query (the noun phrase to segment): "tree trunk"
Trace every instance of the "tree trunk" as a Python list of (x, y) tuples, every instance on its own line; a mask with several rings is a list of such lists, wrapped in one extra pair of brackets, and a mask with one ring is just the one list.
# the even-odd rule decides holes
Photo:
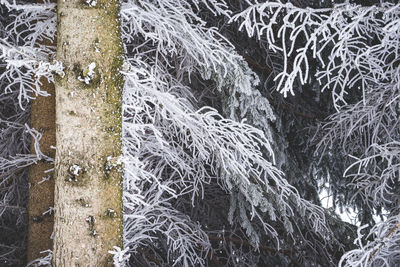
[(57, 60), (63, 62), (65, 69), (65, 76), (58, 79), (56, 83), (56, 137), (57, 145), (55, 169), (56, 182), (55, 197), (55, 212), (53, 266), (112, 266), (112, 256), (107, 252), (115, 246), (122, 247), (122, 180), (121, 167), (118, 161), (121, 155), (121, 130), (122, 126), (121, 111), (121, 103), (123, 79), (119, 72), (123, 62), (123, 49), (120, 34), (119, 1), (113, 0), (93, 1), (71, 0), (58, 0), (58, 11)]
[[(29, 176), (29, 181), (30, 185), (29, 190), (28, 209), (29, 219), (28, 230), (27, 261), (29, 262), (42, 256), (40, 252), (46, 250), (52, 249), (52, 244), (51, 235), (53, 231), (53, 225), (54, 221), (52, 213), (48, 209), (54, 206), (54, 184), (53, 173), (44, 172), (54, 167), (52, 163), (46, 162), (39, 162), (30, 167)], [(32, 102), (31, 109), (31, 126), (42, 133), (42, 137), (39, 143), (42, 152), (54, 158), (55, 150), (50, 147), (55, 145), (55, 95), (54, 85), (49, 83), (43, 79), (42, 84), (42, 90), (46, 90), (52, 96), (45, 97), (39, 96)], [(32, 140), (31, 150), (34, 154), (34, 145)]]
[[(52, 241), (51, 237), (53, 230), (54, 218), (51, 212), (49, 212), (49, 208), (54, 206), (54, 183), (53, 172), (48, 173), (44, 172), (54, 167), (52, 163), (46, 162), (39, 162), (30, 167), (29, 174), (29, 181), (30, 185), (29, 189), (28, 210), (29, 217), (28, 226), (27, 261), (27, 263), (44, 255), (39, 252), (52, 249)], [(42, 137), (39, 143), (41, 150), (44, 154), (54, 158), (55, 151), (51, 146), (56, 146), (55, 127), (55, 91), (54, 84), (48, 82), (46, 78), (41, 78), (41, 89), (46, 91), (51, 95), (46, 97), (38, 96), (32, 101), (31, 108), (31, 127), (42, 133)], [(31, 148), (32, 154), (35, 154), (34, 143), (32, 139)], [(48, 40), (42, 43), (48, 45), (56, 45), (55, 42), (51, 43)], [(44, 2), (42, 0), (33, 2)], [(56, 2), (53, 0), (50, 2)]]

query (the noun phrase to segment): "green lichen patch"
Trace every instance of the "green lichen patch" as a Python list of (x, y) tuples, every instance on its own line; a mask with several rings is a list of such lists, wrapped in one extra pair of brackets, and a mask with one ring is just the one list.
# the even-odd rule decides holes
[(105, 167), (103, 169), (106, 181), (107, 180), (109, 180), (112, 173), (112, 172), (116, 172), (117, 176), (121, 176), (121, 174), (123, 170), (122, 157), (120, 156), (115, 157), (111, 156), (107, 156), (105, 159), (103, 167)]
[(54, 75), (55, 84), (56, 83), (60, 83), (61, 82), (63, 78), (65, 78), (65, 76), (63, 77), (64, 76), (58, 75)]
[(118, 213), (113, 209), (111, 208), (106, 208), (108, 209), (104, 212), (104, 216), (101, 217), (103, 218), (114, 218), (118, 217)]
[[(95, 62), (91, 62), (84, 68), (78, 71), (75, 70), (74, 72), (76, 75), (78, 72), (78, 76), (75, 77), (83, 84), (83, 88), (87, 89), (90, 88), (97, 88), (100, 86), (101, 80), (101, 74), (99, 70), (98, 66)], [(75, 69), (75, 65), (74, 68)]]

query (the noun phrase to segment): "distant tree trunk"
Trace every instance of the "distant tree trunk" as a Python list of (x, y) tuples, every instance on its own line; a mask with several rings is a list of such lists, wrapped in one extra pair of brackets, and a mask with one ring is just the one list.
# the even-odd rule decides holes
[(121, 130), (122, 126), (121, 111), (121, 103), (123, 79), (119, 72), (123, 62), (123, 49), (120, 36), (119, 1), (113, 0), (90, 1), (74, 0), (58, 0), (58, 11), (57, 60), (63, 62), (65, 69), (65, 76), (56, 80), (56, 129), (57, 145), (55, 169), (56, 182), (55, 197), (55, 212), (53, 266), (112, 266), (112, 256), (107, 252), (115, 246), (122, 247), (122, 176), (118, 160), (121, 155)]
[[(53, 231), (54, 218), (52, 213), (48, 212), (50, 207), (54, 207), (54, 184), (53, 173), (44, 173), (55, 166), (48, 162), (39, 162), (30, 167), (29, 176), (29, 180), (30, 186), (29, 191), (28, 208), (29, 220), (28, 231), (27, 258), (28, 262), (41, 257), (40, 252), (45, 250), (52, 249), (52, 239), (50, 238)], [(39, 143), (42, 152), (47, 155), (53, 157), (56, 151), (49, 146), (56, 146), (55, 139), (55, 95), (54, 85), (47, 83), (47, 81), (43, 81), (42, 90), (45, 90), (52, 95), (47, 97), (39, 96), (33, 101), (31, 107), (31, 127), (32, 127), (42, 132), (42, 138)], [(34, 154), (34, 146), (32, 141), (31, 150)]]
[[(52, 239), (50, 238), (53, 231), (54, 218), (52, 213), (48, 212), (50, 207), (54, 207), (54, 183), (53, 172), (48, 173), (44, 172), (54, 167), (50, 162), (39, 162), (31, 166), (29, 172), (29, 184), (30, 182), (28, 205), (28, 212), (29, 216), (28, 225), (27, 262), (29, 262), (42, 256), (39, 252), (52, 249)], [(46, 78), (42, 78), (41, 81), (42, 84), (41, 89), (46, 91), (51, 95), (46, 97), (42, 96), (38, 96), (32, 101), (31, 108), (31, 121), (30, 126), (42, 133), (42, 137), (39, 143), (42, 152), (47, 155), (54, 158), (55, 151), (51, 146), (56, 146), (55, 125), (55, 91), (54, 84), (48, 82)], [(34, 141), (31, 144), (31, 152), (35, 154)], [(48, 41), (43, 44), (50, 45), (57, 45)], [(32, 2), (43, 2), (42, 0)]]

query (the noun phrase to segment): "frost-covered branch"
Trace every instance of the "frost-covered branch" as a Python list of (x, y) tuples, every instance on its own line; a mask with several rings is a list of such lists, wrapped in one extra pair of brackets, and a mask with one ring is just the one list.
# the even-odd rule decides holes
[[(28, 192), (28, 174), (27, 167), (41, 160), (51, 161), (52, 159), (42, 154), (38, 145), (41, 134), (34, 129), (29, 127), (29, 117), (30, 113), (29, 100), (39, 95), (48, 95), (40, 87), (40, 78), (45, 77), (50, 81), (54, 81), (54, 73), (62, 74), (62, 67), (60, 63), (52, 62), (55, 50), (45, 45), (45, 41), (54, 38), (56, 26), (56, 15), (54, 11), (55, 4), (25, 4), (21, 2), (1, 0), (0, 5), (0, 204), (0, 265), (19, 266), (24, 265), (23, 261), (26, 249), (27, 211), (21, 207), (26, 207)], [(34, 146), (37, 154), (31, 154), (31, 137), (34, 142)]]
[(399, 200), (391, 198), (396, 194), (393, 187), (396, 183), (397, 177), (399, 170), (398, 143), (400, 131), (398, 107), (399, 105), (399, 88), (398, 84), (392, 84), (390, 85), (377, 87), (370, 90), (365, 96), (365, 100), (361, 100), (357, 103), (343, 107), (341, 112), (331, 115), (320, 131), (321, 134), (317, 148), (319, 155), (323, 155), (330, 152), (334, 147), (339, 147), (341, 151), (351, 156), (348, 160), (349, 164), (344, 175), (351, 179), (350, 187), (354, 189), (353, 199), (359, 196), (371, 207), (385, 207), (390, 208), (397, 205)]
[(365, 238), (360, 232), (366, 227), (360, 227), (358, 231), (358, 237), (355, 241), (359, 247), (346, 253), (345, 253), (339, 263), (339, 266), (381, 266), (397, 266), (400, 262), (400, 217), (397, 215), (389, 218), (384, 222), (377, 223), (369, 232)]
[[(348, 88), (361, 88), (365, 94), (368, 85), (391, 81), (398, 77), (392, 55), (396, 54), (398, 42), (393, 37), (398, 34), (399, 6), (388, 3), (377, 6), (364, 7), (357, 5), (341, 4), (331, 8), (316, 9), (308, 8), (298, 8), (289, 3), (284, 4), (279, 1), (253, 4), (249, 1), (250, 6), (245, 10), (233, 16), (230, 22), (240, 22), (239, 30), (244, 29), (250, 36), (254, 36), (258, 39), (267, 39), (270, 49), (282, 53), (284, 62), (282, 71), (274, 78), (277, 84), (277, 90), (285, 96), (289, 93), (295, 95), (294, 89), (298, 80), (303, 85), (310, 82), (314, 75), (320, 82), (322, 86), (321, 90), (331, 89), (333, 101), (337, 110), (342, 105), (347, 103), (346, 97)], [(318, 61), (317, 73), (310, 72), (310, 64), (312, 59)], [(387, 59), (392, 60), (389, 65)]]
[(7, 84), (2, 89), (7, 93), (11, 92), (15, 86), (19, 91), (18, 101), (21, 108), (23, 107), (23, 101), (28, 101), (38, 95), (46, 96), (47, 92), (40, 90), (40, 77), (46, 77), (50, 82), (54, 82), (54, 74), (63, 75), (63, 67), (61, 63), (53, 60), (55, 53), (54, 48), (43, 43), (46, 40), (53, 40), (56, 29), (56, 15), (54, 11), (55, 4), (42, 4), (20, 5), (6, 1), (1, 2), (13, 15), (13, 21), (5, 27), (4, 37), (0, 38), (0, 60), (4, 62), (6, 70), (0, 75), (0, 79)]
[[(180, 83), (159, 66), (151, 66), (155, 62), (143, 61), (139, 55), (129, 60), (130, 64), (126, 64), (126, 84), (124, 96), (124, 142), (126, 161), (126, 178), (125, 208), (137, 202), (127, 213), (125, 226), (130, 229), (140, 229), (141, 233), (134, 235), (132, 231), (127, 231), (125, 238), (127, 244), (140, 244), (136, 238), (151, 239), (155, 238), (151, 233), (165, 231), (165, 218), (169, 218), (174, 213), (165, 206), (173, 199), (191, 195), (192, 202), (198, 197), (204, 196), (204, 183), (215, 181), (225, 190), (232, 195), (229, 216), (231, 223), (238, 221), (243, 227), (252, 243), (257, 246), (260, 241), (260, 234), (253, 227), (251, 221), (256, 220), (260, 222), (264, 231), (278, 240), (277, 230), (265, 219), (267, 213), (270, 220), (283, 223), (289, 233), (293, 232), (292, 222), (296, 213), (309, 217), (311, 224), (311, 230), (328, 240), (333, 239), (326, 224), (323, 210), (301, 198), (295, 189), (287, 183), (281, 172), (274, 167), (273, 163), (266, 160), (262, 151), (268, 151), (273, 159), (271, 147), (263, 132), (244, 123), (224, 119), (214, 110), (210, 108), (195, 109), (188, 99), (182, 98), (178, 95), (190, 96), (188, 88)], [(200, 260), (199, 256), (191, 246), (197, 246), (205, 241), (204, 237), (192, 235), (193, 240), (185, 241), (187, 237), (182, 234), (176, 242), (186, 242), (180, 246), (187, 258), (182, 258), (192, 264)], [(148, 203), (154, 193), (161, 199), (157, 205)], [(196, 229), (190, 231), (201, 233), (200, 228), (193, 224)], [(147, 219), (152, 217), (160, 226)], [(145, 184), (150, 182), (153, 184), (149, 189)], [(145, 213), (139, 216), (141, 208)], [(237, 211), (237, 219), (232, 219)], [(191, 225), (188, 221), (183, 225)]]
[[(258, 126), (268, 132), (268, 126), (269, 120), (274, 120), (274, 116), (267, 99), (262, 96), (259, 91), (254, 89), (259, 82), (258, 78), (241, 56), (236, 53), (233, 46), (214, 28), (206, 28), (206, 22), (196, 15), (187, 1), (144, 1), (137, 5), (130, 1), (122, 4), (121, 15), (123, 19), (123, 36), (126, 43), (132, 42), (135, 35), (140, 36), (154, 45), (156, 55), (177, 72), (176, 76), (179, 80), (188, 75), (195, 71), (199, 72), (204, 79), (210, 79), (214, 81), (218, 90), (225, 95), (223, 108), (231, 119), (240, 120), (244, 118), (250, 119), (253, 124)], [(170, 65), (169, 56), (176, 56), (178, 61), (174, 66)]]

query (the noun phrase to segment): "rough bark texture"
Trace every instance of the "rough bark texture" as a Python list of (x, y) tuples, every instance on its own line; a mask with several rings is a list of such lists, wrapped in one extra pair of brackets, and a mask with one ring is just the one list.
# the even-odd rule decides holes
[[(29, 180), (30, 186), (29, 190), (28, 209), (29, 218), (28, 229), (27, 256), (27, 261), (29, 262), (42, 256), (41, 251), (51, 250), (53, 245), (51, 237), (53, 230), (54, 219), (53, 214), (45, 213), (49, 208), (54, 206), (54, 181), (53, 172), (46, 173), (45, 171), (54, 167), (53, 164), (46, 162), (39, 162), (30, 167), (29, 174)], [(50, 157), (54, 158), (55, 154), (55, 150), (50, 146), (56, 147), (55, 124), (55, 91), (54, 84), (48, 82), (46, 78), (41, 79), (42, 84), (41, 89), (46, 91), (51, 95), (47, 97), (39, 96), (31, 102), (31, 121), (30, 126), (42, 132), (42, 137), (39, 143), (42, 152)], [(32, 141), (31, 148), (32, 154), (35, 154), (34, 144)], [(51, 45), (56, 45), (56, 43), (51, 43), (47, 41), (42, 44)], [(44, 1), (40, 0), (35, 2), (40, 3)], [(43, 177), (50, 180), (44, 181)], [(55, 3), (55, 0), (50, 1)]]
[[(56, 130), (57, 144), (55, 174), (56, 172), (54, 241), (53, 266), (112, 266), (112, 256), (107, 252), (115, 246), (122, 247), (122, 177), (116, 160), (121, 154), (121, 102), (123, 79), (119, 73), (123, 60), (123, 51), (120, 35), (119, 1), (113, 0), (98, 1), (95, 6), (89, 6), (86, 1), (74, 0), (58, 0), (58, 12), (57, 59), (65, 64), (65, 76), (56, 81)], [(94, 76), (90, 78), (92, 62), (97, 64), (93, 71)], [(80, 80), (89, 79), (88, 84)]]
[[(40, 252), (45, 250), (52, 249), (52, 239), (50, 238), (53, 231), (54, 216), (49, 213), (44, 214), (49, 208), (54, 206), (54, 185), (53, 172), (45, 173), (45, 171), (54, 167), (53, 164), (46, 162), (39, 162), (30, 167), (29, 176), (29, 184), (30, 182), (28, 205), (29, 223), (28, 228), (27, 261), (29, 262), (42, 256)], [(31, 126), (42, 133), (42, 137), (39, 143), (42, 152), (47, 155), (54, 157), (55, 151), (51, 146), (56, 146), (55, 127), (55, 92), (54, 85), (48, 83), (44, 78), (42, 81), (42, 90), (45, 90), (52, 95), (47, 97), (39, 96), (33, 101), (31, 107)], [(33, 142), (32, 141), (31, 148), (32, 153), (35, 153)], [(43, 177), (50, 180), (44, 181)]]

